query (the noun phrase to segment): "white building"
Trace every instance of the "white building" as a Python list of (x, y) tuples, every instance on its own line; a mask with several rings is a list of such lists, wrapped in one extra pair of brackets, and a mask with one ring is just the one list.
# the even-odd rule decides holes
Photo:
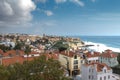
[(118, 65), (117, 56), (117, 54), (113, 53), (112, 50), (106, 50), (100, 55), (99, 60), (101, 63), (104, 63), (111, 67), (113, 67), (117, 65)]
[(99, 62), (99, 58), (100, 54), (101, 53), (97, 52), (91, 51), (93, 52), (89, 52), (85, 53), (86, 59), (87, 61), (85, 62), (89, 63), (87, 64), (95, 62)]
[(92, 63), (88, 64), (83, 64), (81, 68), (81, 76), (82, 80), (119, 80), (119, 78), (112, 74), (112, 69), (104, 63)]

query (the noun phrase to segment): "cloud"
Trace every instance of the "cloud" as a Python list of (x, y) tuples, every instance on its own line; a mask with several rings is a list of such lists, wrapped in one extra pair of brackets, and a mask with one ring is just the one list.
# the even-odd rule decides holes
[(53, 12), (49, 10), (45, 10), (44, 13), (48, 16), (52, 16), (53, 14)]
[(82, 7), (85, 5), (82, 1), (78, 0), (70, 0), (70, 1), (79, 5)]
[(84, 5), (84, 3), (82, 1), (78, 0), (56, 0), (54, 1), (58, 4), (59, 3), (64, 3), (68, 1), (72, 2), (79, 5), (83, 7)]
[(56, 3), (63, 3), (67, 1), (68, 0), (55, 0)]
[(36, 4), (38, 2), (42, 3), (46, 3), (47, 0), (35, 0)]
[(6, 26), (6, 28), (8, 24), (8, 26), (12, 25), (16, 25), (29, 22), (32, 18), (31, 12), (34, 10), (35, 10), (36, 6), (32, 0), (0, 0), (0, 27), (3, 26), (1, 27)]

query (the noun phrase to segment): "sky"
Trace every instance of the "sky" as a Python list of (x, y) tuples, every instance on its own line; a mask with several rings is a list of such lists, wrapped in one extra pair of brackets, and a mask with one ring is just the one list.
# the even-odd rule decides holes
[(119, 36), (120, 34), (120, 0), (0, 0), (0, 33), (20, 33), (35, 34), (40, 35), (44, 34), (51, 35), (82, 35), (95, 36), (99, 35), (101, 36), (105, 36), (109, 35), (110, 36)]

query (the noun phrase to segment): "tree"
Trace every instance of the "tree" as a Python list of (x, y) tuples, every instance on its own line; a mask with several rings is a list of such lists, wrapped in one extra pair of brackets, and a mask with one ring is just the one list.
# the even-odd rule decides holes
[(120, 53), (118, 53), (118, 55), (117, 59), (120, 65)]
[(69, 48), (68, 44), (64, 44), (65, 41), (59, 40), (61, 41), (56, 42), (56, 43), (53, 47), (53, 48), (57, 48), (59, 51), (63, 51), (68, 49)]
[(3, 44), (4, 45), (0, 45), (0, 49), (4, 51), (5, 52), (12, 49), (10, 48), (12, 47), (6, 46)]
[(23, 46), (24, 48), (25, 44), (25, 43), (21, 41), (22, 42), (17, 41), (15, 46), (14, 49), (17, 50), (21, 50)]
[(47, 59), (44, 55), (40, 56), (39, 58), (35, 58), (33, 61), (29, 61), (26, 63), (21, 64), (17, 63), (16, 63), (12, 65), (6, 66), (8, 67), (0, 66), (0, 79), (3, 80), (70, 80), (70, 79), (64, 76), (64, 68), (62, 67), (61, 66), (59, 61), (51, 59)]
[(7, 71), (6, 67), (5, 67), (1, 65), (0, 66), (0, 79), (3, 80), (8, 80), (9, 79), (9, 75), (10, 75), (9, 71)]

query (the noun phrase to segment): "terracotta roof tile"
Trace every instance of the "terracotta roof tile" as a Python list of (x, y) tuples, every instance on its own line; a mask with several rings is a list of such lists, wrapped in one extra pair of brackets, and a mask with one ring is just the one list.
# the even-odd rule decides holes
[(3, 54), (4, 53), (3, 50), (0, 49), (0, 54)]
[(74, 52), (70, 51), (61, 51), (63, 52), (58, 53), (69, 57), (73, 57), (75, 55), (79, 55), (80, 57), (80, 55)]
[(109, 66), (104, 63), (97, 63), (99, 62), (95, 63), (85, 64), (85, 66), (96, 66), (96, 68), (97, 72), (101, 72), (105, 66), (107, 69), (107, 70), (111, 70), (111, 68)]
[(110, 58), (114, 58), (118, 56), (118, 55), (112, 52), (112, 50), (105, 50), (105, 52), (104, 52), (100, 55), (101, 57)]
[(12, 65), (10, 64), (18, 63), (22, 64), (23, 62), (29, 60), (27, 61), (31, 61), (35, 59), (36, 58), (38, 57), (30, 57), (26, 58), (22, 56), (13, 56), (15, 57), (7, 58), (3, 58), (2, 60), (2, 64), (5, 66)]
[(11, 54), (11, 56), (24, 55), (25, 54), (24, 51), (20, 50), (10, 50), (3, 54), (4, 57), (10, 56)]
[(85, 56), (89, 58), (94, 57), (99, 57), (100, 55), (100, 53), (98, 52), (88, 52), (84, 54), (87, 55)]
[(54, 59), (58, 59), (59, 58), (59, 54), (53, 53), (49, 54), (51, 53), (45, 53), (44, 55), (49, 59), (50, 58)]

